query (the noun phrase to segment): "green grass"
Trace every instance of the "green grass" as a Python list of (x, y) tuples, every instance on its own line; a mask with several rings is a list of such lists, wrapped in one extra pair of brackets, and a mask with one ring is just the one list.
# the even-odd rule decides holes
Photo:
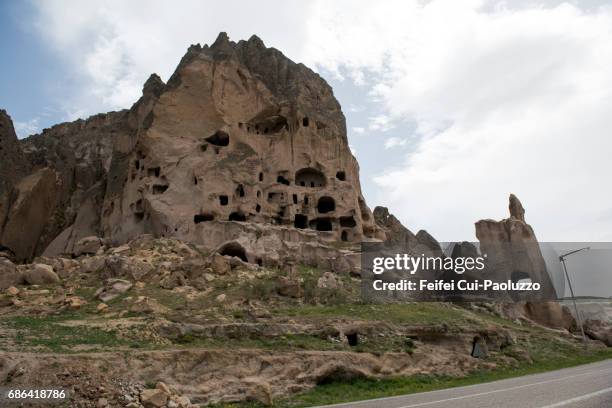
[(61, 353), (76, 351), (75, 346), (86, 346), (89, 351), (124, 347), (139, 348), (145, 345), (139, 342), (119, 338), (114, 331), (107, 331), (94, 327), (70, 326), (60, 324), (71, 319), (79, 319), (83, 315), (74, 313), (65, 313), (61, 315), (40, 317), (28, 316), (15, 316), (0, 321), (3, 325), (16, 331), (14, 340), (17, 346), (25, 350), (46, 351)]
[[(399, 377), (384, 379), (356, 379), (349, 381), (338, 381), (322, 384), (309, 391), (289, 398), (276, 401), (274, 406), (279, 408), (298, 407), (305, 407), (355, 401), (408, 394), (471, 385), (559, 369), (602, 360), (612, 358), (612, 350), (608, 349), (589, 352), (577, 352), (574, 348), (574, 353), (557, 360), (543, 359), (530, 364), (523, 364), (516, 368), (504, 367), (492, 370), (482, 370), (473, 372), (463, 377), (456, 377), (441, 375), (417, 375), (406, 377)], [(212, 405), (209, 407), (224, 408), (258, 408), (263, 406), (254, 402), (249, 402), (238, 404), (224, 404)]]
[(389, 322), (408, 325), (423, 325), (446, 324), (450, 326), (459, 325), (480, 325), (479, 320), (470, 318), (465, 310), (458, 309), (446, 304), (434, 303), (390, 304), (381, 305), (353, 303), (349, 304), (327, 305), (302, 305), (298, 307), (281, 308), (274, 311), (274, 315), (283, 316), (323, 318), (346, 318)]

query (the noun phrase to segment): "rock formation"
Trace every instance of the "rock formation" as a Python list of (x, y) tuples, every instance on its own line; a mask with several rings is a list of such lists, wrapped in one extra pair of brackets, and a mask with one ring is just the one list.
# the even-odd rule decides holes
[(373, 212), (374, 219), (377, 225), (383, 232), (385, 242), (390, 246), (399, 250), (405, 251), (416, 254), (427, 252), (432, 255), (442, 256), (442, 250), (438, 241), (425, 230), (420, 230), (416, 235), (407, 228), (392, 214), (390, 214), (387, 207), (377, 206)]
[(509, 206), (510, 218), (498, 221), (488, 219), (476, 222), (476, 235), (480, 242), (481, 253), (488, 255), (488, 262), (490, 269), (496, 273), (495, 280), (501, 281), (510, 280), (515, 281), (527, 278), (531, 278), (533, 282), (540, 282), (543, 288), (538, 296), (531, 296), (529, 302), (520, 302), (510, 306), (509, 314), (517, 313), (543, 325), (550, 327), (570, 329), (574, 324), (574, 320), (568, 310), (559, 303), (551, 300), (556, 299), (556, 293), (550, 277), (535, 234), (531, 226), (525, 222), (525, 211), (520, 200), (512, 193), (509, 198)]
[(72, 254), (76, 243), (86, 237), (99, 236), (118, 246), (144, 233), (218, 246), (238, 238), (249, 225), (259, 224), (278, 229), (286, 240), (310, 242), (314, 240), (356, 242), (381, 236), (361, 193), (358, 165), (348, 146), (344, 115), (328, 84), (318, 75), (303, 65), (294, 63), (276, 49), (266, 47), (257, 36), (235, 44), (222, 32), (212, 46), (191, 46), (166, 85), (155, 73), (145, 83), (142, 97), (128, 110), (97, 115), (86, 120), (61, 124), (21, 142), (27, 159), (3, 164), (2, 171), (16, 172), (19, 163), (30, 163), (37, 175), (18, 191), (40, 207), (33, 209), (24, 197), (22, 208), (15, 208), (14, 202), (3, 197), (0, 209), (16, 213), (12, 220), (18, 224), (35, 209), (40, 227), (31, 234), (36, 236), (21, 245), (13, 232), (3, 235), (2, 244), (19, 253), (18, 260), (28, 259), (45, 251), (45, 255)]
[(496, 274), (495, 279), (499, 281), (516, 280), (531, 278), (533, 282), (538, 282), (543, 286), (540, 295), (542, 300), (556, 299), (556, 295), (543, 257), (535, 234), (531, 226), (525, 222), (523, 207), (517, 197), (511, 194), (509, 200), (510, 218), (499, 221), (487, 219), (476, 222), (476, 235), (480, 243), (481, 254), (487, 254), (489, 268)]

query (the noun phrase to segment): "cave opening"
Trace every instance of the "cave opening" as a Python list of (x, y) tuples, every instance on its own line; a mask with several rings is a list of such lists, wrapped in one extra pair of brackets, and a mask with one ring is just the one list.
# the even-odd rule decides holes
[(346, 173), (343, 171), (338, 171), (336, 174), (336, 178), (341, 181), (346, 181)]
[(280, 175), (277, 178), (277, 183), (283, 184), (286, 185), (290, 185), (290, 181), (285, 178), (284, 176)]
[(228, 146), (230, 138), (228, 133), (224, 131), (220, 130), (219, 130), (210, 136), (205, 139), (208, 142), (216, 146), (222, 146), (220, 147)]
[(162, 194), (170, 187), (167, 185), (158, 185), (156, 184), (152, 186), (152, 194), (157, 195)]
[(229, 221), (233, 221), (244, 222), (246, 221), (246, 217), (243, 213), (239, 212), (232, 212), (229, 216)]
[(221, 206), (225, 206), (228, 205), (229, 199), (227, 195), (220, 195), (219, 198), (219, 202)]
[(340, 218), (340, 225), (343, 227), (348, 228), (352, 228), (356, 226), (356, 222), (353, 216), (343, 216), (341, 217)]
[(320, 187), (324, 187), (326, 184), (326, 179), (324, 174), (320, 171), (313, 168), (304, 168), (297, 171), (295, 176), (295, 180), (296, 184), (301, 186)]
[(333, 229), (331, 219), (327, 218), (319, 218), (310, 222), (310, 228), (319, 231), (332, 231)]
[(209, 213), (202, 213), (194, 215), (194, 223), (197, 224), (204, 222), (213, 221), (214, 219), (214, 215)]
[(233, 257), (237, 257), (244, 262), (248, 262), (248, 259), (246, 255), (246, 251), (244, 247), (236, 242), (231, 242), (224, 245), (219, 251), (221, 255)]
[(336, 207), (335, 202), (333, 198), (328, 196), (323, 196), (318, 200), (317, 209), (319, 213), (326, 213), (334, 211)]
[(294, 220), (294, 227), (296, 228), (303, 229), (307, 228), (308, 224), (308, 217), (302, 214), (296, 214)]
[(348, 232), (345, 230), (343, 230), (341, 234), (341, 241), (345, 242), (348, 241)]
[(244, 197), (245, 196), (245, 192), (244, 188), (242, 184), (239, 184), (236, 190), (236, 194), (240, 197)]

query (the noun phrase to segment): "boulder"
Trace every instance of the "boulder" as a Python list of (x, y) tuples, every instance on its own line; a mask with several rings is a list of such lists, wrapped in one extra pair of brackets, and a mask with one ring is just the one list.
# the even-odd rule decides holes
[(143, 390), (140, 394), (140, 400), (142, 404), (145, 408), (160, 408), (165, 406), (168, 399), (168, 395), (162, 390), (156, 388), (154, 389), (147, 389)]
[(222, 255), (216, 253), (212, 255), (210, 262), (210, 266), (213, 272), (219, 275), (224, 275), (230, 272), (231, 268), (230, 259)]
[(109, 279), (105, 282), (105, 286), (101, 288), (96, 291), (95, 296), (100, 300), (105, 303), (125, 293), (133, 286), (132, 283), (126, 280), (118, 279)]
[(54, 284), (60, 282), (60, 278), (58, 276), (54, 271), (53, 267), (43, 264), (32, 264), (29, 268), (25, 270), (23, 274), (23, 278), (27, 284), (36, 285)]
[(589, 338), (603, 342), (607, 347), (612, 347), (612, 324), (608, 322), (603, 322), (600, 320), (587, 319), (584, 323), (584, 329), (585, 333)]
[(325, 272), (317, 281), (317, 288), (336, 290), (342, 287), (342, 281), (334, 274), (330, 272)]
[(11, 261), (5, 258), (0, 258), (0, 289), (5, 289), (17, 285), (24, 283), (23, 275)]
[(300, 282), (298, 279), (283, 276), (279, 276), (277, 283), (277, 291), (279, 295), (288, 297), (297, 298), (302, 297), (302, 290)]
[(247, 401), (255, 401), (265, 406), (273, 406), (273, 396), (270, 384), (262, 379), (254, 378), (244, 379), (248, 386), (246, 396)]
[(73, 252), (74, 256), (80, 256), (86, 254), (92, 255), (97, 253), (102, 246), (102, 240), (98, 237), (94, 236), (90, 236), (81, 239), (75, 244)]

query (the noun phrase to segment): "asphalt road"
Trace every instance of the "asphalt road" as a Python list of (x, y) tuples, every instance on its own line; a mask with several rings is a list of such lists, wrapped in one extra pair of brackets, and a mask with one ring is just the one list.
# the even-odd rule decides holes
[(488, 408), (612, 408), (612, 358), (601, 362), (565, 369), (475, 385), (409, 395), (331, 405), (325, 407), (344, 408), (352, 407), (359, 408)]

